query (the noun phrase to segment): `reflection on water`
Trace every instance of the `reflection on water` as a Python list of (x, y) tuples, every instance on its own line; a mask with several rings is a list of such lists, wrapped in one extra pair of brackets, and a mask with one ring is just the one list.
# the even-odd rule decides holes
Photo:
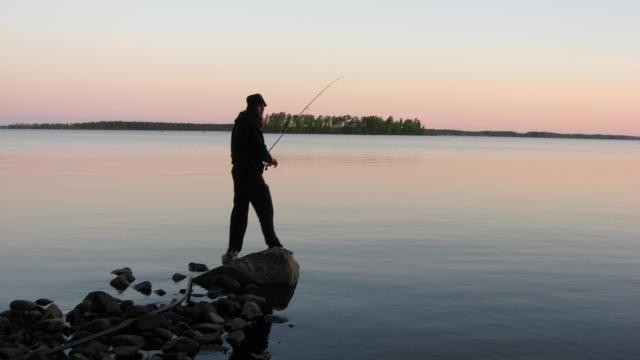
[[(640, 313), (636, 308), (640, 293), (640, 226), (640, 142), (626, 141), (500, 138), (300, 135), (287, 134), (273, 152), (281, 165), (265, 174), (274, 198), (276, 229), (285, 246), (292, 248), (303, 269), (294, 300), (283, 313), (297, 326), (274, 325), (268, 333), (270, 352), (278, 359), (460, 358), (513, 359), (635, 359), (640, 352)], [(171, 293), (178, 290), (169, 277), (192, 261), (217, 265), (226, 244), (232, 193), (227, 133), (0, 130), (0, 217), (2, 248), (0, 252), (0, 305), (16, 298), (51, 297), (66, 311), (92, 290), (109, 290), (110, 270), (130, 265), (140, 280), (148, 280)], [(245, 243), (247, 253), (266, 247), (253, 213)], [(126, 290), (122, 297), (140, 300), (141, 295)]]

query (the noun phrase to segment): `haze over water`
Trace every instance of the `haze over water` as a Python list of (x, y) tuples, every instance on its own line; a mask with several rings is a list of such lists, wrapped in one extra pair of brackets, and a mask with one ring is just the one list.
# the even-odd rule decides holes
[[(269, 348), (275, 359), (636, 359), (640, 354), (640, 241), (640, 141), (460, 137), (299, 135), (288, 134), (273, 151), (281, 166), (264, 174), (274, 197), (276, 229), (285, 246), (292, 249), (301, 266), (301, 280), (289, 307), (282, 312), (297, 326), (273, 325)], [(13, 299), (49, 297), (68, 311), (91, 290), (109, 290), (110, 270), (130, 265), (136, 276), (170, 292), (165, 298), (153, 296), (146, 300), (167, 302), (180, 287), (168, 279), (175, 272), (185, 272), (189, 261), (218, 265), (226, 245), (232, 200), (228, 132), (207, 132), (0, 130), (0, 216), (2, 247), (0, 254), (0, 311)], [(243, 254), (266, 247), (252, 210)], [(121, 298), (144, 299), (128, 289)], [(219, 360), (227, 357), (220, 353), (197, 356)], [(266, 135), (268, 145), (276, 136)]]

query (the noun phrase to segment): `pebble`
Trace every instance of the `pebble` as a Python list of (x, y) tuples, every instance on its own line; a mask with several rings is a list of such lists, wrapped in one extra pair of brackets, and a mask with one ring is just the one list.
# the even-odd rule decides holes
[(199, 263), (194, 263), (192, 262), (188, 264), (189, 271), (196, 272), (203, 272), (208, 271), (208, 269), (207, 265)]
[(151, 294), (152, 290), (152, 284), (148, 281), (144, 281), (140, 283), (139, 283), (134, 286), (134, 289), (143, 294), (148, 296), (149, 295)]

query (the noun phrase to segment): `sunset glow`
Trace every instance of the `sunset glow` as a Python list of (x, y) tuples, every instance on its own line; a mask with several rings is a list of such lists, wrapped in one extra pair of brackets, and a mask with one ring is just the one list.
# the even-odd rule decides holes
[(269, 105), (267, 112), (298, 112), (317, 91), (342, 73), (348, 76), (324, 95), (309, 111), (313, 114), (378, 115), (420, 119), (425, 127), (467, 130), (544, 131), (640, 135), (640, 22), (640, 3), (632, 1), (549, 1), (527, 2), (464, 1), (448, 2), (422, 1), (343, 2), (327, 1), (310, 3), (287, 1), (266, 2), (150, 1), (56, 1), (12, 0), (3, 2), (0, 15), (0, 125), (15, 123), (120, 120), (230, 123), (244, 104), (244, 96), (261, 91)]

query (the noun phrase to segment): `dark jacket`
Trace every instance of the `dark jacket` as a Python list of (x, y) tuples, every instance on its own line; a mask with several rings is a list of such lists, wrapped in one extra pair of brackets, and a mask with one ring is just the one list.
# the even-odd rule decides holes
[(272, 160), (264, 141), (264, 138), (259, 126), (261, 119), (257, 113), (250, 113), (244, 110), (238, 116), (234, 123), (231, 140), (231, 157), (234, 168), (242, 173), (251, 174), (262, 174), (264, 166), (262, 162), (271, 162)]

